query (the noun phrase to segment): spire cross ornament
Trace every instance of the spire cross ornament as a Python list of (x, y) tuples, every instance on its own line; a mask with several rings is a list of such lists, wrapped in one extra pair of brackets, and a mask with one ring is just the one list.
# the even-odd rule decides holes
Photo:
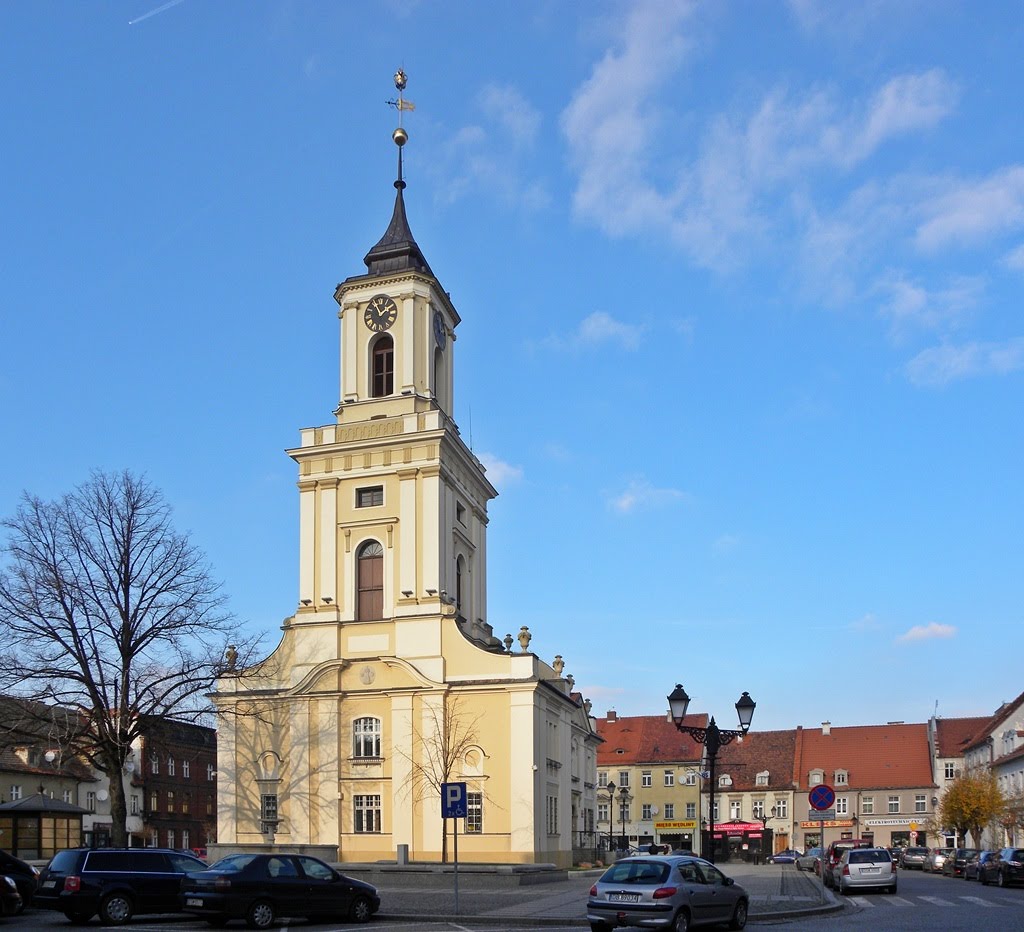
[(403, 177), (402, 148), (408, 140), (408, 134), (402, 125), (402, 112), (406, 110), (412, 111), (416, 108), (412, 102), (404, 99), (403, 93), (407, 83), (407, 77), (403, 69), (399, 68), (394, 75), (394, 83), (399, 93), (397, 100), (390, 100), (386, 102), (397, 109), (399, 118), (399, 124), (392, 134), (393, 141), (399, 147), (398, 176), (394, 186), (401, 191), (406, 186)]

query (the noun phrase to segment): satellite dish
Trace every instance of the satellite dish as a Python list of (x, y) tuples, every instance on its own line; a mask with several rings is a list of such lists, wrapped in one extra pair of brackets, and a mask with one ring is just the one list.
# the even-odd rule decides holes
[(56, 752), (52, 750), (47, 750), (44, 755), (45, 760), (49, 763), (53, 763), (57, 756)]
[(655, 816), (659, 814), (659, 807), (657, 806), (652, 806), (651, 811), (653, 816), (654, 814)]
[(108, 799), (109, 795), (108, 791), (104, 789), (100, 789), (96, 794), (99, 801), (105, 801)]

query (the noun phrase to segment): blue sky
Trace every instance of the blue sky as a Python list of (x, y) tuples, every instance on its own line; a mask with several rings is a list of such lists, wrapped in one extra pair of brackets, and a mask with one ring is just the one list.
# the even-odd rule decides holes
[[(598, 713), (660, 714), (675, 681), (724, 725), (742, 689), (758, 702), (754, 728), (866, 723), (988, 713), (1021, 691), (1024, 353), (1024, 133), (1020, 4), (894, 3), (349, 3), (120, 0), (116, 2), (3, 4), (0, 280), (4, 456), (0, 462), (0, 513), (12, 514), (22, 490), (55, 497), (99, 468), (145, 471), (173, 503), (177, 522), (207, 554), (236, 614), (274, 642), (297, 597), (297, 473), (283, 450), (298, 443), (298, 428), (328, 423), (339, 396), (335, 283), (355, 273), (390, 219), (395, 163), (392, 71), (408, 72), (407, 212), (418, 242), (462, 316), (456, 354), (457, 421), (501, 493), (490, 509), (489, 618), (499, 637), (527, 623), (545, 660), (559, 653)], [(851, 706), (842, 684), (872, 684)]]

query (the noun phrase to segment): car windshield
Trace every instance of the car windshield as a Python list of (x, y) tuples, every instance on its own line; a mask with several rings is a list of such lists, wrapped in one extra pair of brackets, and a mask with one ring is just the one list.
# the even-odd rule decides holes
[(670, 866), (666, 861), (636, 861), (624, 860), (612, 865), (601, 878), (601, 883), (649, 885), (663, 884), (668, 877)]
[(875, 861), (891, 860), (888, 852), (880, 850), (866, 849), (859, 849), (849, 851), (849, 863), (871, 863)]

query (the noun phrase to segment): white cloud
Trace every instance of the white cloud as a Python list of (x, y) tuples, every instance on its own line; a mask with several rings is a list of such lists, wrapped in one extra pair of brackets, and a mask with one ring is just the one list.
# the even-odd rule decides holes
[(892, 274), (875, 285), (877, 290), (887, 295), (880, 312), (889, 319), (894, 337), (901, 337), (910, 327), (946, 331), (957, 328), (968, 313), (976, 307), (984, 286), (979, 279), (959, 278), (943, 290), (932, 290), (919, 282), (912, 281), (902, 274)]
[(539, 344), (549, 349), (579, 349), (595, 347), (608, 342), (629, 350), (636, 350), (640, 345), (644, 329), (643, 325), (630, 325), (617, 320), (606, 312), (596, 311), (584, 318), (570, 334), (551, 334)]
[(1018, 271), (1024, 271), (1024, 244), (1021, 244), (1009, 252), (1004, 258), (1004, 264), (1009, 268)]
[(1004, 375), (1024, 369), (1024, 336), (1001, 342), (970, 342), (959, 345), (945, 344), (922, 351), (906, 365), (907, 378), (914, 384), (923, 387), (940, 387), (954, 381), (985, 375)]
[(950, 181), (927, 203), (921, 205), (926, 218), (916, 229), (916, 243), (922, 250), (933, 251), (943, 246), (972, 244), (996, 235), (1003, 234), (1024, 227), (1024, 166), (1016, 165), (1000, 169), (982, 180), (968, 182)]
[(470, 193), (481, 192), (498, 195), (507, 205), (532, 212), (548, 207), (551, 199), (543, 179), (532, 176), (529, 158), (534, 149), (541, 122), (541, 114), (514, 86), (489, 84), (482, 88), (477, 97), (477, 106), (486, 113), (486, 128), (478, 124), (467, 125), (452, 133), (445, 152), (445, 165), (441, 167), (449, 176), (440, 188), (449, 204)]
[(576, 335), (579, 342), (586, 344), (595, 344), (609, 342), (614, 342), (622, 345), (630, 349), (636, 349), (639, 344), (642, 331), (641, 327), (628, 325), (614, 319), (606, 312), (599, 311), (591, 314), (582, 321)]
[(478, 457), (485, 468), (488, 480), (496, 487), (506, 486), (522, 479), (524, 470), (520, 467), (512, 465), (491, 454), (481, 453)]
[(659, 507), (690, 502), (691, 497), (687, 492), (670, 488), (657, 488), (653, 486), (644, 478), (631, 481), (625, 490), (611, 498), (608, 504), (614, 510), (626, 515), (638, 509), (652, 507)]
[(916, 625), (897, 638), (897, 642), (904, 643), (937, 639), (948, 639), (956, 636), (957, 630), (954, 626), (933, 622), (926, 625)]

